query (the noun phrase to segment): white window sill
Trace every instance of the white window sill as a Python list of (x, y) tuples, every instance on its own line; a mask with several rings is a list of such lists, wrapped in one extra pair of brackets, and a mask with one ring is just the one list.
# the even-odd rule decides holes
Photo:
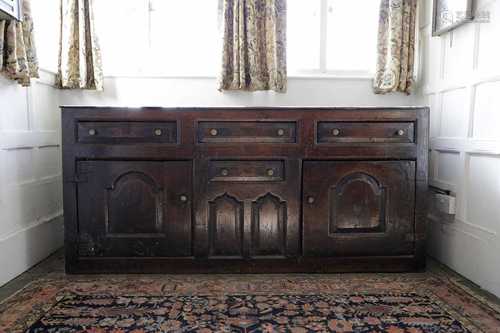
[[(337, 73), (333, 72), (327, 73), (303, 72), (305, 73), (294, 73), (288, 75), (288, 79), (295, 80), (372, 80), (375, 74), (373, 73), (359, 73), (353, 72)], [(183, 75), (155, 74), (146, 74), (139, 73), (135, 74), (105, 74), (104, 79), (178, 79), (182, 80), (183, 79), (187, 80), (196, 79), (214, 80), (218, 77), (214, 75), (197, 75), (193, 74)], [(40, 71), (50, 75), (56, 75), (56, 70), (45, 68), (40, 68)]]
[(355, 74), (351, 75), (337, 74), (293, 74), (288, 76), (289, 79), (296, 79), (329, 80), (372, 80), (374, 76), (374, 74)]
[[(160, 75), (132, 74), (105, 74), (104, 78), (107, 79), (180, 79), (180, 80), (184, 79), (188, 80), (193, 79), (199, 79), (214, 80), (218, 77), (211, 75)], [(374, 76), (369, 74), (363, 75), (348, 75), (326, 74), (290, 74), (287, 79), (310, 80), (372, 80)]]

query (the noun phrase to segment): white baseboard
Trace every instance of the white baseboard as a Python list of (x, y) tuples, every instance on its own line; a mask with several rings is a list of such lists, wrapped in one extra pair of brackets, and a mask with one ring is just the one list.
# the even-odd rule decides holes
[(31, 227), (14, 234), (4, 239), (0, 240), (0, 287), (41, 261), (58, 249), (63, 246), (64, 233), (63, 230), (63, 217), (59, 216), (51, 220), (42, 223), (36, 224)]

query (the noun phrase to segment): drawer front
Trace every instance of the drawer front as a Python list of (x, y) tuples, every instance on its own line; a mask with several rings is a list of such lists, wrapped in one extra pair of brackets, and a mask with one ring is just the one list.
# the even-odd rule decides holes
[(296, 136), (296, 122), (275, 122), (267, 121), (259, 122), (249, 121), (237, 122), (215, 121), (201, 121), (198, 127), (198, 142), (201, 143), (286, 143), (294, 143), (297, 141)]
[(209, 165), (209, 180), (213, 182), (273, 182), (282, 181), (285, 179), (284, 170), (284, 165), (283, 161), (211, 161)]
[(82, 143), (112, 143), (116, 144), (133, 143), (177, 143), (177, 123), (173, 121), (171, 122), (78, 122), (77, 129), (77, 142)]
[(317, 143), (381, 143), (414, 143), (414, 123), (410, 122), (319, 122), (317, 128)]

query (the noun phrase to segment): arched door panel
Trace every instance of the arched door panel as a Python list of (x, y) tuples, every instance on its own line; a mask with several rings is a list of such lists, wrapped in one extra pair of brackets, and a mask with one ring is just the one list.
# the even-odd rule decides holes
[(119, 257), (192, 256), (191, 194), (192, 190), (192, 169), (191, 162), (177, 161), (168, 162), (154, 161), (80, 161), (78, 165), (79, 182), (78, 189), (79, 257)]
[(305, 256), (337, 256), (402, 255), (413, 253), (414, 239), (415, 161), (337, 161), (333, 162), (311, 161), (304, 163), (303, 192), (303, 251)]

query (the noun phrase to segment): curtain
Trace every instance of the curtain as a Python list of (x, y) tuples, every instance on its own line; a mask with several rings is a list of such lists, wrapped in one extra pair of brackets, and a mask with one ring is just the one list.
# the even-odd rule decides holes
[(244, 90), (248, 91), (265, 90), (273, 90), (279, 92), (285, 92), (287, 83), (286, 62), (286, 0), (224, 0), (222, 6), (223, 51), (222, 64), (222, 70), (219, 82), (219, 90)]
[(58, 74), (56, 81), (59, 88), (72, 89), (78, 89), (103, 90), (103, 76), (100, 50), (94, 25), (93, 0), (61, 0), (61, 30)]
[(417, 6), (417, 0), (381, 0), (378, 37), (378, 55), (374, 88), (375, 93), (381, 94), (398, 91), (410, 94), (413, 82), (415, 49), (416, 22)]
[(31, 14), (30, 1), (24, 0), (22, 5), (23, 15), (23, 21), (19, 22), (15, 20), (0, 20), (0, 70), (8, 78), (16, 81), (23, 86), (29, 86), (31, 82), (31, 78), (38, 78), (38, 63), (34, 38), (33, 26), (33, 22)]

